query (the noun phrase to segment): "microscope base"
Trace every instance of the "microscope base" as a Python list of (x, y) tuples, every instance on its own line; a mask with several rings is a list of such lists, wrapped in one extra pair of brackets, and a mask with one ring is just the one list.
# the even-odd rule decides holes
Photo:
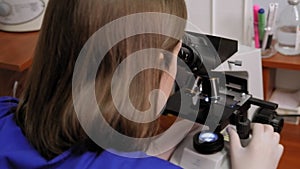
[(229, 155), (227, 148), (229, 143), (225, 142), (225, 146), (222, 151), (216, 153), (211, 155), (207, 155), (201, 154), (195, 151), (193, 147), (193, 135), (200, 131), (198, 130), (191, 133), (182, 141), (173, 154), (170, 160), (171, 163), (178, 165), (184, 168), (185, 169), (228, 169), (230, 168)]

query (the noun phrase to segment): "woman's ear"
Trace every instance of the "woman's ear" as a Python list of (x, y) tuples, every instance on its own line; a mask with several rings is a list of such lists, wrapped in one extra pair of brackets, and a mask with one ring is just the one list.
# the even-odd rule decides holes
[(173, 56), (171, 62), (169, 64), (169, 72), (172, 73), (172, 74), (175, 78), (177, 70), (177, 64), (178, 54), (182, 46), (182, 41), (180, 40), (177, 44), (173, 50)]

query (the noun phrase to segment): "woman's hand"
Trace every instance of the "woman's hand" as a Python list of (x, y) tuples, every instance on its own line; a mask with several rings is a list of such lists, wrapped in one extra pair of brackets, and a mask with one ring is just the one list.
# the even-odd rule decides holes
[(278, 133), (275, 133), (272, 126), (255, 123), (252, 126), (252, 136), (250, 144), (246, 147), (242, 147), (240, 141), (239, 137), (235, 130), (229, 128), (230, 143), (230, 147), (231, 165), (233, 169), (276, 169), (283, 152), (283, 145), (279, 144), (280, 136)]

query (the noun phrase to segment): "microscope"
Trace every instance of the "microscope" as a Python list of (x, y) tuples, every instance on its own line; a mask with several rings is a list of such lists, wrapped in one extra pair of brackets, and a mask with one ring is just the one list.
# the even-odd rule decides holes
[[(242, 145), (246, 146), (251, 139), (251, 122), (266, 124), (273, 126), (275, 132), (280, 133), (283, 127), (284, 122), (282, 118), (277, 116), (276, 110), (278, 105), (274, 103), (255, 98), (248, 92), (248, 84), (246, 79), (223, 72), (217, 72), (213, 70), (233, 55), (238, 49), (237, 41), (210, 35), (201, 34), (193, 32), (185, 32), (182, 47), (179, 53), (178, 71), (177, 73), (176, 82), (181, 81), (185, 81), (184, 85), (176, 85), (174, 92), (170, 97), (165, 108), (164, 114), (170, 114), (207, 126), (208, 129), (191, 132), (181, 143), (174, 153), (170, 161), (186, 169), (203, 168), (230, 168), (228, 148), (228, 134), (225, 132), (227, 127), (232, 126), (235, 128), (241, 140)], [(252, 105), (258, 107), (251, 120), (248, 116), (248, 111)], [(192, 111), (178, 113), (181, 111), (181, 105), (188, 107)], [(237, 60), (234, 64), (241, 64)]]

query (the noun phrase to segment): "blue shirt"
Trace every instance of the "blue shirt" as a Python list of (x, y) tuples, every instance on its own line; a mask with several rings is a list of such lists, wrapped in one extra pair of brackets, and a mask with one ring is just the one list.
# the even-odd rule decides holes
[(92, 169), (96, 168), (111, 169), (132, 169), (136, 168), (147, 169), (156, 169), (160, 168), (165, 169), (178, 169), (179, 167), (174, 165), (167, 161), (155, 157), (139, 158), (130, 158), (116, 155), (107, 151), (104, 151), (100, 154), (88, 151), (81, 154), (73, 154), (71, 150), (72, 148), (49, 161), (42, 157), (30, 144), (14, 120), (14, 114), (10, 112), (10, 109), (18, 106), (18, 100), (11, 97), (0, 97), (0, 169), (10, 168), (33, 169), (37, 168), (42, 169), (40, 168), (79, 169)]

